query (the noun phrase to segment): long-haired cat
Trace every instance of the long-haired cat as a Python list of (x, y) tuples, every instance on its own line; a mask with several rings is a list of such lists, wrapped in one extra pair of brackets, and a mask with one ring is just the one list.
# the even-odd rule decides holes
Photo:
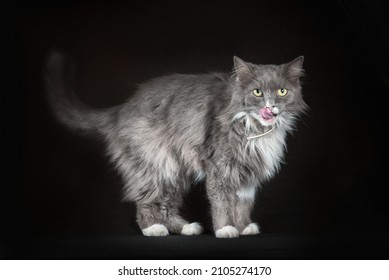
[(157, 78), (142, 84), (134, 95), (121, 105), (103, 110), (95, 110), (81, 103), (74, 91), (74, 83), (65, 78), (64, 56), (59, 53), (52, 53), (47, 60), (46, 86), (55, 115), (70, 128), (80, 131), (99, 134), (106, 142), (108, 155), (123, 179), (125, 198), (136, 203), (138, 224), (145, 236), (165, 236), (171, 233), (189, 235), (200, 235), (203, 229), (199, 223), (186, 221), (180, 214), (183, 197), (196, 182), (205, 181), (207, 196), (211, 205), (212, 223), (216, 238), (230, 238), (261, 233), (259, 225), (253, 222), (250, 216), (258, 188), (277, 173), (284, 155), (287, 133), (293, 129), (296, 119), (308, 108), (301, 95), (300, 77), (303, 73), (303, 57), (299, 57), (289, 63), (280, 65), (256, 65), (234, 57), (234, 68), (232, 73), (217, 73), (193, 75), (174, 74)]

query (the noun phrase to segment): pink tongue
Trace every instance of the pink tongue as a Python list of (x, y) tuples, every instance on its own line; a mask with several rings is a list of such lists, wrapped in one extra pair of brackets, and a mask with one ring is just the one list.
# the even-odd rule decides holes
[(260, 108), (260, 113), (262, 117), (266, 120), (273, 118), (274, 115), (270, 109), (266, 107), (265, 107), (261, 109)]

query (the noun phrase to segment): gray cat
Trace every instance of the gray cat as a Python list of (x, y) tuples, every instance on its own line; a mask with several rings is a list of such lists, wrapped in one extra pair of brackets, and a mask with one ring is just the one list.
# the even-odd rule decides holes
[(94, 110), (81, 103), (75, 94), (73, 82), (66, 79), (63, 55), (54, 52), (49, 58), (47, 64), (46, 86), (56, 116), (70, 128), (84, 132), (95, 132), (103, 137), (107, 145), (107, 153), (123, 178), (125, 198), (136, 203), (138, 224), (145, 236), (165, 236), (171, 233), (189, 235), (200, 235), (203, 229), (199, 223), (186, 221), (179, 213), (184, 196), (194, 184), (205, 180), (207, 194), (211, 207), (213, 228), (217, 238), (229, 238), (260, 233), (260, 228), (250, 217), (257, 189), (277, 173), (284, 155), (287, 133), (293, 129), (296, 119), (308, 108), (302, 98), (300, 80), (303, 73), (303, 57), (299, 57), (289, 63), (280, 65), (255, 65), (234, 57), (234, 69), (232, 73), (217, 73), (194, 75), (174, 74), (157, 78), (141, 85), (135, 94), (124, 104), (104, 110)]

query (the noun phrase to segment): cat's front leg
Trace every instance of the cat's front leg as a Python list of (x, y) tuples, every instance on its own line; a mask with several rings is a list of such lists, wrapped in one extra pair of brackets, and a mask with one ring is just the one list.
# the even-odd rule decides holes
[(259, 234), (261, 231), (259, 226), (257, 223), (253, 223), (251, 219), (251, 214), (254, 204), (255, 197), (255, 193), (256, 187), (244, 187), (246, 188), (239, 189), (236, 194), (237, 194), (237, 200), (234, 219), (235, 224), (239, 231), (241, 235), (250, 235)]
[(211, 210), (213, 227), (215, 234), (216, 238), (234, 238), (239, 237), (239, 233), (238, 229), (234, 225), (233, 220), (234, 202), (234, 198), (233, 194), (229, 188), (223, 187), (222, 183), (212, 178), (207, 178), (207, 193), (211, 206)]

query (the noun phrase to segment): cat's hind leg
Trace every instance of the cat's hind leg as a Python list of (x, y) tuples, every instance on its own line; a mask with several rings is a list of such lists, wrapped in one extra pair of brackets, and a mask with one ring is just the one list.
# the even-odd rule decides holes
[(140, 164), (132, 164), (131, 172), (128, 176), (127, 167), (123, 172), (127, 181), (126, 188), (129, 199), (135, 201), (137, 205), (137, 222), (142, 231), (145, 236), (165, 236), (171, 233), (189, 235), (196, 235), (202, 233), (202, 227), (197, 223), (190, 223), (180, 216), (179, 210), (183, 201), (183, 196), (190, 187), (190, 182), (184, 179), (182, 174), (179, 171), (179, 165), (170, 160), (168, 165), (166, 162), (158, 164), (155, 168), (146, 168), (150, 165)]
[(172, 200), (168, 202), (166, 196), (161, 203), (161, 201), (142, 204), (138, 203), (137, 206), (137, 221), (142, 231), (143, 235), (148, 236), (166, 236), (170, 233), (188, 235), (200, 235), (203, 231), (202, 227), (198, 222), (190, 223), (179, 215), (179, 200)]
[(143, 235), (148, 236), (166, 236), (170, 234), (166, 226), (162, 222), (159, 209), (158, 204), (154, 203), (150, 203), (146, 204), (137, 204), (137, 221), (142, 231)]
[(198, 235), (202, 233), (203, 232), (203, 228), (199, 223), (195, 222), (192, 223), (184, 225), (181, 231), (181, 234), (186, 235)]
[(187, 235), (198, 235), (202, 233), (203, 232), (203, 228), (200, 224), (196, 222), (190, 223), (177, 214), (178, 215), (170, 215), (167, 220), (167, 226), (170, 232), (178, 234)]
[(168, 202), (162, 203), (162, 211), (164, 222), (168, 229), (172, 233), (186, 235), (198, 235), (202, 233), (203, 229), (200, 224), (196, 222), (190, 223), (186, 220), (180, 215), (179, 211), (182, 201), (181, 196), (172, 198), (172, 196)]

